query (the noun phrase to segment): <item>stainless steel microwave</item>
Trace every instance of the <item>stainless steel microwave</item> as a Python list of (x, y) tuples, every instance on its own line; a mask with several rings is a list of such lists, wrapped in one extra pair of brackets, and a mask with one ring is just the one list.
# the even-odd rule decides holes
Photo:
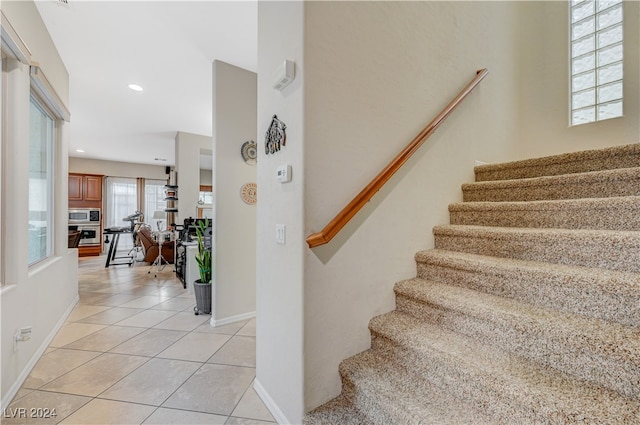
[(98, 208), (76, 208), (72, 209), (69, 209), (69, 224), (85, 224), (89, 223), (98, 224), (100, 223), (101, 215), (101, 210)]

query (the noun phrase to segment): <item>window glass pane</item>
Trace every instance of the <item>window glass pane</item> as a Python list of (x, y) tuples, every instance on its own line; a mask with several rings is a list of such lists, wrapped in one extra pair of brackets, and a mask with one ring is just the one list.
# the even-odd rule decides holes
[(199, 203), (202, 204), (212, 204), (213, 202), (213, 196), (212, 192), (199, 191)]
[[(107, 198), (105, 219), (106, 221), (106, 227), (121, 227), (130, 225), (129, 221), (123, 221), (123, 218), (135, 213), (137, 209), (137, 199), (136, 178), (106, 177), (106, 184)], [(132, 238), (122, 237), (119, 240), (118, 249), (129, 249), (134, 246)]]
[(623, 49), (622, 44), (616, 44), (616, 45), (597, 51), (597, 58), (598, 66), (603, 66), (610, 63), (621, 61), (623, 58)]
[(51, 255), (53, 243), (52, 238), (53, 207), (52, 203), (53, 195), (53, 154), (54, 122), (32, 96), (30, 104), (29, 170), (29, 185), (28, 202), (29, 206), (28, 219), (28, 261), (30, 265)]
[(618, 23), (622, 22), (622, 6), (621, 4), (597, 15), (597, 26), (598, 30), (605, 28)]
[(586, 109), (574, 110), (572, 113), (572, 125), (584, 124), (587, 123), (592, 122), (596, 120), (595, 107), (585, 108)]
[(575, 23), (593, 14), (594, 12), (594, 2), (590, 1), (585, 2), (580, 4), (576, 6), (572, 7), (571, 14), (571, 22)]
[(598, 12), (606, 9), (614, 5), (622, 3), (622, 0), (600, 0), (596, 2), (596, 9)]
[(622, 41), (623, 35), (622, 26), (619, 25), (603, 31), (597, 34), (597, 43), (598, 49), (612, 44), (617, 43)]
[(145, 206), (144, 208), (145, 222), (151, 225), (156, 230), (159, 222), (160, 222), (162, 230), (167, 228), (166, 216), (162, 219), (154, 219), (154, 213), (157, 211), (164, 211), (167, 205), (165, 198), (165, 189), (166, 181), (162, 180), (145, 179)]
[(591, 36), (581, 39), (572, 43), (572, 57), (577, 57), (592, 51), (594, 50), (594, 37), (592, 34)]
[(621, 80), (623, 76), (623, 67), (621, 62), (607, 66), (598, 69), (598, 84), (606, 84), (614, 81)]
[(590, 18), (585, 20), (578, 23), (572, 25), (572, 40), (576, 40), (581, 38), (589, 34), (592, 34), (595, 30), (595, 17)]
[(614, 100), (621, 99), (623, 95), (622, 82), (617, 82), (615, 83), (598, 87), (598, 103), (602, 103), (607, 102)]
[(581, 108), (595, 104), (595, 89), (590, 89), (592, 90), (587, 90), (582, 92), (574, 93), (573, 98), (572, 104), (572, 108), (575, 109)]
[(0, 57), (2, 69), (2, 79), (0, 91), (1, 98), (0, 105), (0, 114), (1, 118), (0, 127), (1, 140), (0, 145), (0, 286), (5, 285), (4, 272), (5, 268), (4, 263), (4, 253), (3, 249), (4, 241), (2, 231), (4, 220), (2, 214), (3, 206), (2, 208), (3, 198), (3, 173), (2, 168), (3, 166), (4, 148), (7, 141), (7, 132), (8, 120), (7, 116), (8, 94), (8, 82), (7, 59), (4, 53), (3, 54), (0, 49)]
[(611, 103), (602, 104), (598, 106), (598, 119), (600, 120), (618, 117), (622, 116), (623, 112), (623, 101), (621, 100), (610, 102)]
[(571, 124), (575, 125), (622, 115), (623, 75), (623, 0), (589, 0), (583, 1), (571, 0), (569, 4), (570, 12), (570, 20), (571, 80), (570, 102), (571, 106)]
[(572, 84), (573, 84), (572, 88), (574, 92), (582, 91), (588, 88), (595, 87), (595, 71), (590, 72), (573, 77)]
[(595, 55), (593, 53), (573, 60), (572, 74), (578, 74), (595, 68)]

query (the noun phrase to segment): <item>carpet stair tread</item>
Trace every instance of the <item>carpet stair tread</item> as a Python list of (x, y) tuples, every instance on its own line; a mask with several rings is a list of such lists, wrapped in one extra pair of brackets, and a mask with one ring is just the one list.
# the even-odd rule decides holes
[(416, 277), (394, 284), (396, 309), (370, 319), (371, 348), (341, 362), (339, 369), (342, 380), (342, 395), (306, 415), (305, 425), (541, 424), (640, 424), (640, 143), (474, 167), (476, 182), (462, 185), (462, 202), (449, 204), (450, 224), (433, 227), (434, 248), (415, 253)]
[(341, 395), (327, 403), (320, 406), (305, 415), (303, 422), (304, 425), (365, 425), (369, 423), (368, 419), (357, 410), (353, 405), (345, 396)]
[[(446, 378), (442, 381), (445, 390), (457, 392), (459, 396), (473, 397), (478, 404), (485, 406), (504, 419), (515, 416), (530, 423), (539, 423), (544, 419), (567, 419), (579, 414), (585, 423), (624, 423), (640, 417), (640, 405), (638, 401), (615, 392), (598, 387), (549, 368), (534, 363), (429, 323), (424, 322), (403, 312), (394, 311), (372, 319), (369, 326), (376, 341), (379, 337), (403, 348), (396, 359), (411, 366), (416, 374), (436, 378), (438, 374)], [(459, 383), (458, 387), (450, 386), (454, 382)], [(548, 423), (564, 423), (560, 420), (556, 422)]]
[(451, 224), (512, 227), (557, 228), (584, 229), (629, 230), (640, 230), (640, 196), (625, 196), (623, 197), (568, 199), (532, 201), (479, 202), (463, 202), (449, 205)]
[(457, 225), (443, 225), (434, 227), (435, 248), (440, 249), (524, 260), (543, 261), (552, 263), (602, 268), (623, 271), (640, 272), (640, 256), (629, 255), (628, 253), (640, 252), (640, 232), (635, 231), (577, 229), (519, 228)]
[(629, 326), (640, 327), (640, 275), (636, 273), (624, 272), (599, 268), (557, 264), (537, 261), (521, 260), (437, 249), (418, 252), (415, 256), (417, 267), (417, 277), (464, 287), (541, 306), (555, 308), (561, 311), (617, 322)]
[(403, 366), (397, 364), (379, 355), (373, 350), (369, 350), (342, 361), (340, 368), (341, 377), (349, 383), (356, 385), (357, 391), (352, 396), (357, 408), (360, 412), (367, 412), (370, 420), (380, 419), (386, 412), (388, 416), (380, 421), (375, 422), (383, 425), (390, 423), (399, 423), (416, 424), (421, 422), (444, 424), (466, 424), (491, 423), (487, 417), (481, 412), (477, 411), (467, 404), (450, 396), (437, 388), (422, 380), (410, 381), (411, 377)]
[(501, 202), (506, 201), (529, 201), (559, 199), (595, 198), (629, 196), (640, 196), (640, 164), (635, 167), (580, 173), (507, 180), (491, 181), (468, 183), (462, 185), (463, 197), (464, 202), (483, 201)]
[[(640, 329), (598, 319), (588, 318), (531, 305), (519, 301), (442, 283), (419, 279), (411, 279), (395, 284), (398, 310), (442, 327), (471, 337), (488, 345), (495, 345), (504, 350), (599, 384), (634, 397), (640, 397), (640, 387), (634, 384), (640, 381)], [(616, 374), (607, 373), (611, 370), (616, 370)]]
[(564, 174), (596, 171), (609, 169), (634, 167), (640, 165), (640, 143), (636, 143), (599, 149), (594, 149), (515, 161), (493, 164), (488, 164), (475, 167), (476, 181), (500, 180)]

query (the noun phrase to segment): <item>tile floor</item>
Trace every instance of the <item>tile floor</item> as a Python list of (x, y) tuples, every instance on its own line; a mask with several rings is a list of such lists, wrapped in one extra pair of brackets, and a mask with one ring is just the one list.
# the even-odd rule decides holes
[[(145, 263), (136, 263), (133, 267), (121, 266), (104, 269), (104, 257), (80, 258), (79, 275), (80, 301), (0, 419), (1, 424), (197, 424), (256, 425), (274, 423), (273, 418), (253, 389), (255, 373), (255, 319), (214, 328), (209, 323), (210, 315), (194, 315), (195, 297), (184, 289), (169, 265), (154, 278)], [(40, 413), (55, 410), (56, 417), (42, 418), (21, 418), (24, 407), (29, 417), (30, 409), (43, 409)]]

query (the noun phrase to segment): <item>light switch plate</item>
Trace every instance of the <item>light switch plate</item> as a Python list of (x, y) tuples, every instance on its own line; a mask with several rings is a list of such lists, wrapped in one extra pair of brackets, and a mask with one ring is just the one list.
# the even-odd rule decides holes
[(284, 245), (285, 243), (286, 245), (286, 225), (282, 224), (276, 224), (276, 243)]

